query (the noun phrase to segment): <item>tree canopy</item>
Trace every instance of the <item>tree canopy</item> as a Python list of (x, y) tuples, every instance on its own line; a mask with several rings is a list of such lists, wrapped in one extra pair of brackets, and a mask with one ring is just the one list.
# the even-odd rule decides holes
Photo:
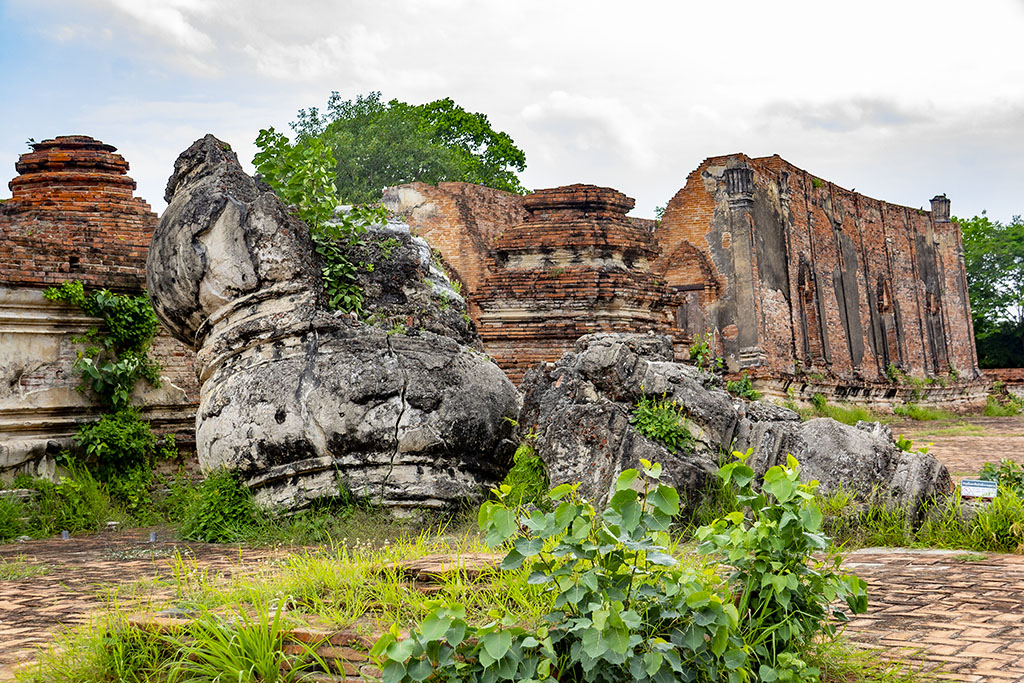
[(1024, 367), (1024, 222), (1019, 215), (1006, 224), (990, 219), (984, 213), (969, 219), (954, 218), (962, 228), (965, 263), (980, 367)]
[(290, 125), (297, 134), (296, 147), (303, 147), (318, 139), (329, 148), (335, 160), (334, 182), (342, 200), (353, 204), (379, 201), (383, 187), (415, 181), (434, 183), (442, 181), (462, 181), (481, 184), (515, 193), (525, 192), (516, 174), (526, 169), (525, 155), (507, 133), (493, 130), (486, 115), (468, 112), (448, 97), (417, 106), (394, 99), (385, 103), (378, 91), (346, 101), (336, 91), (331, 94), (325, 113), (315, 107), (299, 110), (297, 120)]

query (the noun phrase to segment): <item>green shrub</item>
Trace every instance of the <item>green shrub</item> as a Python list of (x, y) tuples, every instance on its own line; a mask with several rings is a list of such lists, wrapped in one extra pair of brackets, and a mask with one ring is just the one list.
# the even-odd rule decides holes
[(531, 432), (520, 445), (513, 456), (513, 466), (508, 473), (502, 483), (510, 488), (507, 498), (512, 505), (537, 505), (541, 507), (545, 507), (550, 504), (544, 499), (548, 488), (548, 479), (544, 462), (535, 453), (533, 442), (537, 435)]
[(760, 392), (756, 391), (753, 387), (752, 383), (747, 373), (743, 372), (740, 380), (729, 380), (726, 384), (726, 391), (739, 397), (754, 401), (758, 400), (761, 396)]
[(789, 466), (769, 469), (763, 495), (752, 490), (753, 471), (741, 462), (724, 467), (719, 474), (725, 485), (735, 484), (742, 502), (752, 507), (753, 524), (740, 511), (701, 529), (702, 551), (737, 569), (724, 586), (714, 574), (683, 566), (670, 551), (669, 524), (679, 510), (678, 493), (660, 482), (661, 466), (642, 461), (643, 471), (627, 470), (619, 476), (607, 507), (599, 516), (588, 502), (577, 499), (574, 486), (560, 485), (548, 493), (556, 509), (520, 514), (503, 500), (485, 503), (480, 509), (480, 527), (487, 532), (487, 544), (509, 548), (501, 567), (507, 570), (530, 566), (528, 583), (546, 588), (556, 597), (547, 624), (533, 630), (508, 621), (494, 621), (482, 627), (469, 624), (461, 604), (440, 604), (402, 641), (397, 627), (380, 638), (371, 653), (380, 659), (385, 681), (460, 680), (658, 681), (791, 680), (813, 677), (817, 672), (802, 659), (802, 651), (818, 633), (831, 632), (829, 602), (844, 597), (853, 611), (862, 612), (866, 606), (865, 582), (833, 573), (831, 564), (808, 566), (811, 552), (824, 548), (828, 541), (817, 533), (821, 518), (813, 504), (812, 488), (797, 484), (798, 467), (791, 457)]
[(662, 443), (672, 451), (685, 452), (690, 451), (694, 440), (682, 409), (675, 401), (670, 401), (664, 396), (660, 399), (644, 396), (636, 404), (630, 417), (630, 423), (644, 436)]
[(1022, 409), (1020, 401), (1017, 397), (1006, 395), (1011, 397), (1008, 399), (1004, 397), (1002, 401), (997, 396), (989, 395), (986, 400), (986, 404), (983, 410), (983, 415), (990, 417), (1005, 417), (1014, 416), (1020, 414)]
[(714, 338), (712, 333), (709, 331), (695, 338), (689, 349), (689, 357), (696, 365), (701, 370), (712, 373), (723, 370), (724, 364), (724, 359), (716, 355), (714, 351)]
[(194, 494), (186, 504), (179, 532), (184, 539), (206, 542), (231, 542), (241, 540), (249, 530), (260, 522), (262, 515), (253, 502), (251, 494), (236, 474), (225, 470), (219, 470), (209, 474), (205, 480), (194, 489)]
[(981, 469), (979, 479), (997, 482), (1000, 488), (1012, 489), (1019, 494), (1024, 494), (1024, 469), (1015, 461), (1008, 459), (1002, 459), (998, 466), (992, 463), (985, 463)]
[(150, 491), (153, 483), (153, 469), (158, 448), (158, 442), (147, 421), (141, 419), (138, 410), (133, 408), (125, 408), (117, 412), (103, 415), (99, 421), (81, 426), (75, 440), (87, 463), (98, 481), (104, 485), (111, 499), (139, 522), (146, 523), (153, 521), (152, 499)]
[(861, 613), (867, 609), (866, 583), (856, 577), (836, 574), (840, 559), (834, 556), (815, 563), (809, 563), (812, 554), (826, 550), (830, 543), (821, 530), (823, 517), (815, 502), (814, 491), (818, 483), (804, 484), (799, 483), (800, 468), (797, 460), (788, 454), (786, 467), (774, 466), (767, 471), (759, 492), (753, 487), (754, 472), (745, 462), (751, 450), (719, 469), (719, 477), (725, 484), (734, 483), (741, 509), (750, 509), (751, 519), (738, 510), (698, 531), (699, 552), (716, 554), (733, 569), (729, 580), (737, 599), (745, 645), (752, 649), (760, 680), (798, 680), (811, 673), (801, 658), (802, 654), (820, 634), (835, 635), (831, 617), (845, 622), (846, 614), (830, 606), (836, 596), (845, 598), (852, 612)]

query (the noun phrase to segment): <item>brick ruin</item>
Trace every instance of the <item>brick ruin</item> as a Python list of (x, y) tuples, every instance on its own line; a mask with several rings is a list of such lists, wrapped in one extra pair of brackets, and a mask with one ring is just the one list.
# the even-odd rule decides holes
[[(129, 165), (112, 147), (87, 136), (63, 136), (33, 144), (33, 151), (22, 155), (15, 166), (19, 174), (9, 184), (13, 197), (0, 203), (0, 381), (0, 476), (7, 478), (19, 472), (47, 473), (57, 452), (68, 445), (79, 424), (96, 416), (96, 406), (88, 395), (75, 391), (80, 376), (72, 366), (81, 346), (73, 340), (98, 322), (76, 308), (44, 299), (43, 289), (71, 280), (82, 281), (88, 289), (107, 288), (118, 293), (141, 294), (145, 280), (145, 258), (157, 218), (145, 201), (132, 195), (136, 184), (127, 174)], [(151, 355), (161, 363), (166, 380), (160, 389), (149, 388), (140, 396), (145, 415), (159, 432), (175, 431), (191, 439), (198, 392), (191, 351), (162, 331), (154, 341)]]
[[(523, 197), (467, 183), (410, 184), (386, 190), (383, 201), (435, 247), (451, 275), (463, 283), (471, 314), (489, 351), (516, 383), (534, 363), (557, 360), (583, 334), (601, 331), (648, 331), (671, 334), (682, 359), (694, 337), (710, 332), (731, 373), (749, 372), (761, 389), (780, 397), (809, 398), (815, 393), (865, 402), (915, 399), (949, 406), (983, 403), (986, 382), (978, 372), (958, 225), (949, 221), (949, 201), (939, 195), (928, 212), (871, 199), (815, 177), (776, 156), (758, 159), (737, 154), (705, 159), (669, 203), (660, 222), (628, 217), (634, 200), (610, 188), (576, 185), (539, 191)], [(75, 389), (80, 378), (72, 366), (80, 346), (72, 340), (97, 322), (74, 308), (43, 299), (43, 289), (71, 279), (125, 293), (142, 292), (147, 248), (157, 219), (143, 200), (135, 197), (127, 163), (113, 147), (85, 136), (64, 136), (37, 144), (17, 161), (11, 197), (0, 206), (0, 476), (52, 466), (50, 456), (68, 445), (77, 425), (95, 415), (96, 405)], [(159, 430), (191, 435), (198, 392), (191, 351), (161, 332), (152, 349), (170, 381), (142, 396), (145, 413)], [(900, 384), (889, 381), (893, 368), (913, 379)]]
[(815, 393), (864, 403), (906, 400), (965, 406), (983, 402), (986, 383), (978, 370), (958, 225), (950, 221), (948, 198), (936, 196), (929, 212), (872, 199), (810, 175), (777, 156), (757, 158), (736, 154), (705, 159), (669, 203), (660, 223), (626, 217), (634, 201), (613, 189), (574, 184), (521, 197), (463, 183), (413, 184), (385, 190), (385, 203), (436, 247), (454, 275), (464, 283), (486, 349), (516, 382), (533, 363), (558, 359), (581, 334), (598, 331), (650, 331), (672, 334), (681, 358), (694, 338), (709, 332), (732, 374), (747, 372), (768, 395), (809, 399)]

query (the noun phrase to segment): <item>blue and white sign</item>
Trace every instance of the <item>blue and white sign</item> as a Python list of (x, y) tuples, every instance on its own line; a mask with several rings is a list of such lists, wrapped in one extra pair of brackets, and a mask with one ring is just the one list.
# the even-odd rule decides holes
[(961, 481), (961, 498), (980, 498), (993, 499), (996, 497), (998, 488), (997, 482), (993, 481), (981, 480), (965, 479)]

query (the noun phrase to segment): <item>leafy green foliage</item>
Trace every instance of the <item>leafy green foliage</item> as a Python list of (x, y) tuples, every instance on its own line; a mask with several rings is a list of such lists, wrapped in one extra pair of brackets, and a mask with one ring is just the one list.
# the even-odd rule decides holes
[(72, 533), (96, 530), (107, 520), (109, 508), (109, 500), (104, 494), (99, 484), (85, 467), (69, 460), (66, 475), (59, 476), (56, 482), (43, 479), (19, 480), (19, 485), (39, 491), (36, 498), (24, 506), (24, 511), (27, 516), (26, 534), (36, 537), (49, 536), (64, 530)]
[(761, 397), (760, 392), (754, 389), (749, 376), (746, 372), (743, 372), (739, 380), (729, 380), (726, 384), (726, 391), (732, 394), (745, 399), (755, 401)]
[(115, 294), (106, 289), (86, 293), (81, 282), (70, 281), (44, 290), (44, 296), (49, 300), (60, 301), (77, 306), (88, 315), (102, 318), (104, 324), (91, 329), (76, 341), (87, 344), (87, 348), (79, 353), (75, 366), (82, 376), (81, 391), (90, 389), (115, 411), (129, 406), (131, 394), (138, 380), (144, 379), (155, 387), (160, 385), (159, 364), (148, 356), (148, 350), (160, 324), (147, 297)]
[(319, 139), (312, 139), (302, 147), (291, 145), (288, 138), (272, 128), (259, 130), (255, 143), (259, 150), (252, 162), (262, 179), (269, 184), (284, 203), (295, 208), (298, 217), (306, 223), (314, 234), (332, 218), (341, 202), (334, 184), (332, 171), (335, 161), (331, 149)]
[(803, 484), (799, 482), (800, 467), (796, 459), (788, 454), (786, 467), (775, 466), (767, 470), (760, 491), (754, 489), (754, 472), (746, 463), (749, 451), (745, 454), (735, 453), (737, 460), (722, 467), (718, 475), (723, 482), (735, 486), (739, 504), (750, 511), (749, 516), (738, 510), (697, 531), (698, 552), (719, 555), (733, 570), (728, 579), (734, 590), (744, 642), (751, 652), (752, 666), (761, 681), (800, 680), (818, 672), (810, 671), (800, 655), (820, 633), (834, 635), (833, 619), (845, 622), (846, 614), (830, 605), (838, 598), (844, 600), (854, 614), (867, 611), (866, 583), (855, 576), (837, 574), (840, 558), (834, 556), (810, 563), (811, 554), (828, 550), (829, 540), (821, 533), (823, 515), (816, 505), (814, 493), (817, 483)]
[(298, 134), (297, 147), (321, 143), (328, 146), (334, 157), (333, 178), (342, 200), (355, 204), (378, 202), (384, 187), (415, 181), (434, 183), (445, 181), (462, 181), (481, 184), (519, 194), (525, 192), (515, 173), (525, 170), (525, 155), (507, 134), (493, 129), (486, 115), (468, 112), (448, 98), (414, 106), (394, 99), (384, 103), (379, 92), (344, 101), (338, 92), (332, 92), (325, 114), (315, 107), (300, 110), (292, 127)]
[(644, 436), (662, 443), (672, 451), (685, 453), (692, 448), (693, 440), (683, 409), (674, 401), (670, 401), (664, 396), (660, 399), (644, 395), (636, 404), (630, 417), (630, 423)]
[(549, 484), (545, 466), (540, 457), (535, 454), (535, 448), (533, 443), (538, 436), (531, 431), (517, 449), (513, 457), (513, 466), (508, 473), (502, 483), (511, 489), (505, 498), (511, 503), (518, 506), (529, 505), (536, 505), (543, 508), (550, 504), (545, 497)]
[(483, 504), (478, 519), (490, 545), (508, 548), (502, 569), (530, 568), (528, 582), (554, 594), (553, 609), (541, 627), (532, 629), (508, 620), (495, 620), (480, 627), (469, 623), (462, 605), (438, 603), (419, 627), (402, 640), (397, 628), (381, 637), (371, 653), (380, 659), (385, 683), (431, 680), (698, 681), (805, 680), (817, 674), (800, 656), (818, 633), (831, 633), (832, 600), (843, 597), (855, 613), (866, 609), (866, 585), (857, 578), (838, 575), (823, 563), (809, 567), (810, 554), (827, 546), (827, 540), (818, 533), (822, 515), (814, 508), (812, 487), (798, 484), (798, 466), (792, 458), (788, 466), (770, 469), (764, 494), (752, 489), (753, 471), (741, 462), (724, 467), (720, 475), (724, 484), (736, 486), (742, 503), (751, 507), (752, 523), (739, 511), (700, 530), (701, 551), (736, 569), (725, 586), (714, 573), (683, 566), (670, 551), (669, 525), (680, 509), (677, 491), (660, 482), (661, 466), (641, 460), (642, 470), (625, 470), (619, 477), (607, 507), (600, 515), (568, 485), (557, 486), (548, 494), (556, 507), (551, 511), (521, 511), (505, 503), (511, 487), (501, 487), (498, 500)]
[(237, 475), (226, 470), (219, 470), (209, 474), (196, 489), (191, 501), (186, 505), (179, 532), (183, 539), (207, 542), (228, 542), (237, 541), (247, 528), (259, 523), (260, 513), (254, 503), (250, 492), (241, 482)]
[(352, 262), (349, 250), (360, 243), (368, 225), (386, 220), (388, 214), (382, 206), (355, 207), (348, 211), (337, 211), (341, 202), (334, 184), (332, 170), (336, 164), (331, 148), (318, 138), (311, 138), (302, 144), (292, 145), (286, 137), (270, 128), (260, 131), (256, 141), (259, 151), (252, 160), (257, 171), (283, 201), (294, 208), (298, 217), (308, 225), (315, 249), (322, 262), (321, 272), (329, 306), (336, 311), (362, 313), (363, 293), (356, 280), (360, 265)]
[(158, 454), (177, 453), (170, 436), (161, 443), (153, 433), (149, 423), (142, 419), (137, 409), (127, 408), (103, 415), (99, 421), (80, 426), (75, 440), (84, 461), (99, 482), (104, 486), (112, 501), (119, 505), (137, 521), (145, 523), (155, 521), (150, 490), (154, 481), (153, 470)]
[(689, 349), (689, 357), (697, 366), (701, 370), (712, 373), (721, 371), (724, 366), (724, 359), (716, 355), (714, 351), (714, 341), (713, 334), (709, 331), (698, 337), (696, 337)]
[(971, 219), (953, 218), (962, 228), (964, 255), (976, 342), (978, 349), (979, 365), (984, 368), (1001, 367), (1024, 367), (1024, 222), (1018, 215), (1006, 224), (988, 218), (984, 213)]
[(1011, 489), (1024, 496), (1024, 468), (1018, 463), (1010, 459), (1002, 459), (998, 465), (990, 462), (985, 463), (981, 469), (979, 478), (988, 481), (996, 481), (1000, 487)]

